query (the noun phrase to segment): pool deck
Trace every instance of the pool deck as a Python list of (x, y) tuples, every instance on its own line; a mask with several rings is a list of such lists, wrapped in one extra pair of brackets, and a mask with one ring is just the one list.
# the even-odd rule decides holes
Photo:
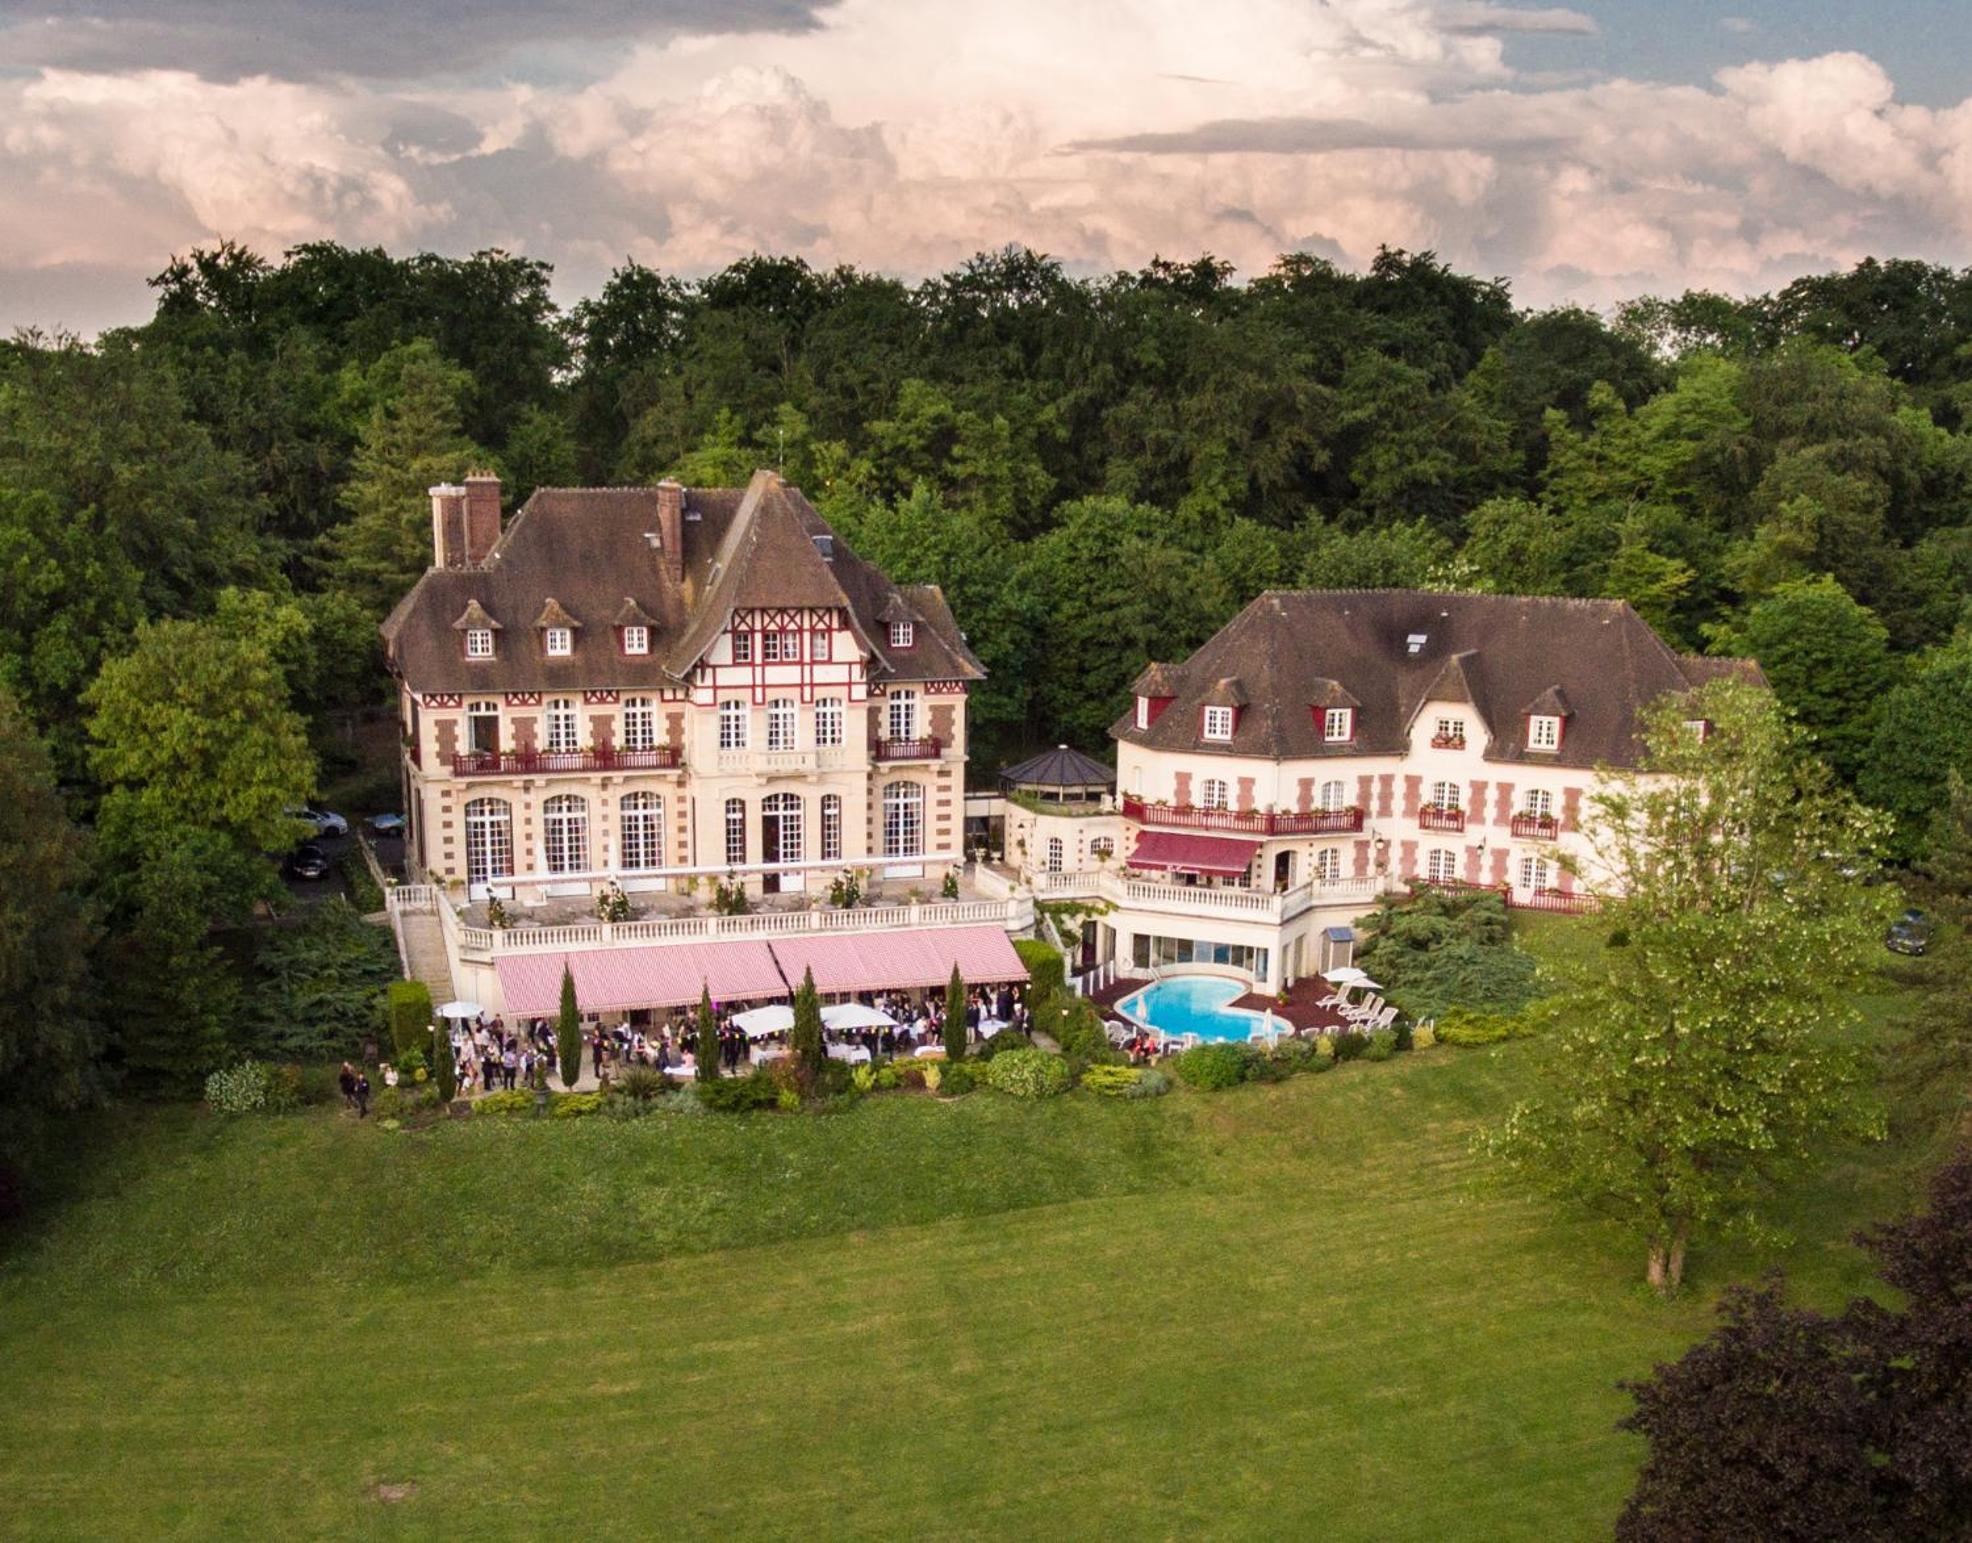
[[(1285, 1021), (1298, 1031), (1331, 1032), (1344, 1024), (1336, 1010), (1315, 1005), (1334, 989), (1317, 975), (1295, 983), (1284, 1005), (1272, 997), (1251, 993), (1235, 998), (1228, 1006), (1262, 1013), (1271, 1010), (1276, 1018)], [(1149, 982), (1138, 980), (1118, 980), (1092, 995), (1091, 1000), (1098, 1008), (1106, 1010), (1145, 987)]]

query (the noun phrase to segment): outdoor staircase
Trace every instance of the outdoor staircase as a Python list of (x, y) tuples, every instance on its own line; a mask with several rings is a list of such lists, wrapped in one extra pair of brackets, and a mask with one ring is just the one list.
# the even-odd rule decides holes
[(405, 886), (390, 892), (390, 915), (399, 946), (400, 959), (406, 978), (424, 982), (435, 1005), (456, 1000), (442, 924), (435, 907), (444, 901), (420, 887)]

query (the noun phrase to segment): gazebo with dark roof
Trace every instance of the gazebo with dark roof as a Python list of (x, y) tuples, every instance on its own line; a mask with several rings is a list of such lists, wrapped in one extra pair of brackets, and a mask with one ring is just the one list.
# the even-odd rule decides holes
[(1002, 770), (999, 781), (1006, 792), (1025, 794), (1044, 802), (1077, 805), (1102, 802), (1114, 788), (1117, 776), (1112, 768), (1063, 744)]

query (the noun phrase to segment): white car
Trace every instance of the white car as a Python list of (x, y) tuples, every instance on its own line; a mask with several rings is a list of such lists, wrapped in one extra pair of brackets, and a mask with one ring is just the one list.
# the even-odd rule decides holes
[(287, 811), (291, 816), (314, 826), (318, 836), (346, 836), (350, 830), (347, 819), (338, 813), (309, 807)]
[(396, 813), (380, 813), (370, 817), (369, 823), (373, 832), (381, 836), (402, 836), (405, 831), (405, 821), (403, 815)]

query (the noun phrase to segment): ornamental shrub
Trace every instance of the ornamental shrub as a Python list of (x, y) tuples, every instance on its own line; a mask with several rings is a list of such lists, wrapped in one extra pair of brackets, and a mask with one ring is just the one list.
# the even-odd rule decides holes
[(974, 1060), (989, 1061), (997, 1055), (1013, 1050), (1034, 1048), (1032, 1039), (1019, 1031), (1010, 1028), (1000, 1031), (991, 1038), (985, 1041), (975, 1054)]
[(931, 1061), (922, 1066), (923, 1082), (927, 1091), (936, 1093), (943, 1084), (946, 1067), (959, 1063)]
[(579, 1079), (582, 1059), (583, 1043), (577, 994), (569, 964), (565, 961), (561, 983), (555, 1032), (560, 1075), (565, 1087), (572, 1089)]
[(645, 1103), (665, 1095), (668, 1089), (666, 1076), (654, 1067), (632, 1064), (624, 1068), (615, 1082), (615, 1090), (626, 1099), (639, 1103)]
[(1181, 1053), (1172, 1064), (1172, 1069), (1179, 1079), (1200, 1090), (1215, 1091), (1233, 1087), (1247, 1080), (1251, 1056), (1246, 1047), (1232, 1043), (1208, 1043), (1195, 1046)]
[(533, 1107), (534, 1095), (530, 1092), (517, 1089), (512, 1091), (500, 1091), (484, 1095), (473, 1103), (474, 1113), (480, 1115), (511, 1115), (527, 1112)]
[(429, 989), (420, 980), (391, 981), (387, 989), (387, 1011), (390, 1042), (394, 1050), (393, 1061), (400, 1061), (409, 1052), (422, 1046), (428, 1040), (434, 1016)]
[(900, 1069), (894, 1064), (886, 1063), (875, 1068), (863, 1067), (857, 1068), (858, 1073), (869, 1073), (871, 1086), (876, 1090), (894, 1090), (902, 1085)]
[(1091, 1003), (1081, 998), (1070, 998), (1062, 1005), (1065, 1009), (1051, 1030), (1073, 1070), (1078, 1071), (1093, 1064), (1121, 1064), (1126, 1058), (1109, 1043), (1100, 1015)]
[(1266, 1054), (1265, 1059), (1282, 1070), (1285, 1075), (1296, 1075), (1312, 1069), (1315, 1062), (1324, 1059), (1313, 1041), (1299, 1038), (1283, 1038)]
[(1533, 1031), (1531, 1024), (1523, 1015), (1473, 1012), (1463, 1009), (1455, 1009), (1440, 1016), (1436, 1023), (1435, 1036), (1437, 1041), (1451, 1045), (1468, 1047), (1485, 1045), (1525, 1036)]
[(1346, 1062), (1362, 1056), (1368, 1047), (1368, 1036), (1356, 1030), (1342, 1030), (1333, 1037), (1335, 1059), (1339, 1062)]
[(976, 1085), (977, 1073), (975, 1065), (969, 1062), (950, 1062), (944, 1067), (938, 1090), (944, 1097), (958, 1097), (972, 1091)]
[(723, 1113), (735, 1113), (776, 1108), (780, 1101), (780, 1087), (771, 1077), (757, 1071), (747, 1076), (738, 1078), (724, 1078), (698, 1083), (697, 1090), (699, 1100), (707, 1110)]
[(967, 1053), (966, 988), (961, 972), (955, 962), (947, 985), (942, 1038), (947, 1061), (951, 1063), (961, 1062)]
[(1002, 1053), (984, 1066), (983, 1073), (988, 1085), (996, 1091), (1018, 1097), (1037, 1098), (1056, 1095), (1066, 1091), (1072, 1080), (1066, 1060), (1037, 1049), (1023, 1049)]
[(1142, 1079), (1144, 1071), (1139, 1067), (1103, 1063), (1089, 1066), (1082, 1074), (1080, 1081), (1082, 1087), (1097, 1094), (1114, 1097), (1133, 1096), (1133, 1091)]
[(552, 1118), (561, 1119), (582, 1117), (596, 1113), (602, 1106), (607, 1095), (601, 1092), (584, 1093), (564, 1093), (553, 1096), (549, 1112)]
[(1386, 1061), (1392, 1058), (1397, 1048), (1397, 1037), (1395, 1031), (1389, 1028), (1380, 1028), (1369, 1033), (1363, 1055), (1366, 1060), (1374, 1062)]
[(208, 1076), (205, 1086), (205, 1099), (217, 1113), (235, 1116), (264, 1110), (268, 1106), (270, 1091), (270, 1072), (264, 1063), (245, 1060), (230, 1068), (214, 1072)]
[(1037, 1010), (1048, 999), (1062, 991), (1065, 981), (1065, 962), (1060, 952), (1051, 945), (1039, 939), (1016, 940), (1014, 947), (1030, 977), (1029, 1007)]
[(1123, 1090), (1121, 1096), (1129, 1098), (1146, 1098), (1163, 1096), (1169, 1092), (1173, 1084), (1169, 1076), (1161, 1068), (1140, 1068), (1140, 1075), (1135, 1083)]
[(400, 1052), (394, 1064), (402, 1086), (427, 1079), (429, 1074), (423, 1051), (414, 1046)]
[(1417, 1051), (1431, 1048), (1437, 1041), (1436, 1031), (1432, 1023), (1428, 1021), (1415, 1026), (1411, 1031), (1412, 1048)]

